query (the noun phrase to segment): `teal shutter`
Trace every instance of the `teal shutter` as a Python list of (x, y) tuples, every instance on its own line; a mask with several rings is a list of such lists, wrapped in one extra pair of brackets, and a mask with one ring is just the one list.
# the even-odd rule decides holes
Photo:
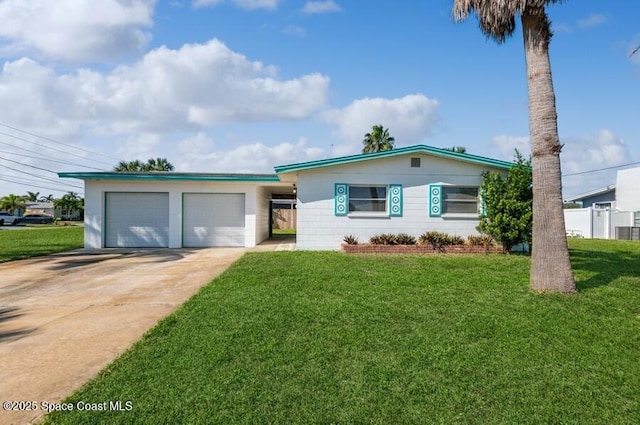
[(480, 214), (481, 216), (485, 216), (485, 210), (484, 191), (482, 190), (481, 189), (479, 193), (480, 209)]
[(391, 184), (389, 187), (389, 217), (402, 217), (402, 204), (403, 200), (402, 197), (403, 193), (401, 184)]
[(343, 183), (336, 183), (334, 191), (334, 212), (335, 216), (346, 216), (348, 213), (348, 185)]
[(429, 217), (440, 217), (442, 213), (442, 186), (439, 184), (429, 184)]

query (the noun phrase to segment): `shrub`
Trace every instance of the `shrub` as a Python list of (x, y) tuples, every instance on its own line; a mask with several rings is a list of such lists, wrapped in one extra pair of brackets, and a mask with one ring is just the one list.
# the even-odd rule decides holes
[(396, 235), (396, 243), (399, 245), (415, 245), (416, 243), (416, 238), (413, 236), (406, 233), (401, 233)]
[(359, 242), (357, 237), (353, 235), (348, 235), (343, 238), (343, 240), (344, 242), (349, 245), (357, 245)]
[(465, 242), (463, 238), (457, 235), (449, 235), (448, 238), (446, 245), (464, 245)]
[(396, 235), (392, 234), (379, 234), (377, 235), (371, 236), (369, 242), (374, 245), (395, 245), (397, 244), (397, 240)]
[(438, 251), (445, 252), (445, 248), (448, 244), (450, 237), (448, 234), (440, 232), (434, 231), (426, 232), (418, 238), (418, 243), (424, 245), (431, 245), (433, 249)]
[(486, 248), (494, 246), (496, 241), (490, 235), (482, 234), (480, 235), (471, 235), (467, 237), (467, 244), (473, 246), (481, 246)]

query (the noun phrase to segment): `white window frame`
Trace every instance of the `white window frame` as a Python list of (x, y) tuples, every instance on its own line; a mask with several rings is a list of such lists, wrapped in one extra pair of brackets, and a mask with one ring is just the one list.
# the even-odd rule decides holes
[[(389, 217), (389, 192), (390, 188), (388, 184), (348, 184), (349, 195), (347, 200), (348, 216), (357, 217)], [(360, 200), (377, 200), (379, 201), (384, 200), (385, 207), (384, 211), (350, 211), (351, 199)], [(352, 198), (352, 191), (351, 189), (356, 187), (359, 188), (369, 188), (373, 187), (385, 189), (385, 194), (384, 198)]]
[[(443, 184), (441, 187), (442, 191), (442, 211), (441, 216), (446, 217), (478, 217), (480, 213), (480, 205), (481, 201), (480, 194), (480, 187), (476, 186), (464, 185), (447, 185)], [(446, 192), (452, 189), (475, 189), (477, 193), (474, 201), (470, 200), (463, 200), (451, 201), (446, 199)], [(455, 203), (466, 203), (474, 205), (474, 212), (447, 212), (447, 203)]]

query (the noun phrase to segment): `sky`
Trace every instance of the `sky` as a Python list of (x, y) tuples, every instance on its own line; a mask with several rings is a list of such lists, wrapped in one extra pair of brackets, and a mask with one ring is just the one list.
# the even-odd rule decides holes
[[(165, 157), (181, 172), (273, 173), (273, 166), (360, 153), (364, 134), (379, 124), (389, 129), (398, 147), (422, 144), (437, 147), (464, 146), (469, 153), (512, 161), (516, 147), (527, 156), (530, 152), (525, 63), (521, 27), (502, 45), (483, 37), (474, 15), (457, 24), (451, 15), (452, 0), (312, 0), (0, 0), (0, 196), (32, 192), (59, 197), (69, 190), (83, 195), (83, 181), (57, 178), (56, 171), (109, 171), (120, 161)], [(640, 1), (570, 0), (547, 8), (554, 32), (550, 52), (561, 142), (564, 198), (615, 183), (616, 170), (640, 165), (640, 103), (640, 53), (629, 56), (640, 43)]]

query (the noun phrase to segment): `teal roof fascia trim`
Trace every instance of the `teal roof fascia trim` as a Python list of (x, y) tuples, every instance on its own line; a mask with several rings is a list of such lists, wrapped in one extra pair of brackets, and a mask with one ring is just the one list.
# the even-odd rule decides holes
[(319, 160), (280, 166), (275, 167), (276, 174), (285, 173), (330, 166), (341, 165), (351, 163), (364, 161), (372, 159), (397, 156), (414, 153), (423, 153), (441, 157), (459, 160), (508, 170), (514, 164), (511, 162), (464, 153), (459, 153), (447, 150), (424, 145), (416, 145), (403, 148), (380, 152), (365, 154), (360, 154)]
[(229, 175), (222, 174), (174, 173), (170, 172), (164, 173), (157, 173), (153, 172), (147, 173), (94, 172), (61, 172), (57, 175), (62, 178), (72, 178), (86, 180), (98, 180), (102, 179), (109, 180), (131, 180), (154, 181), (216, 181), (239, 182), (280, 182), (279, 177), (275, 174), (256, 175), (228, 174)]

